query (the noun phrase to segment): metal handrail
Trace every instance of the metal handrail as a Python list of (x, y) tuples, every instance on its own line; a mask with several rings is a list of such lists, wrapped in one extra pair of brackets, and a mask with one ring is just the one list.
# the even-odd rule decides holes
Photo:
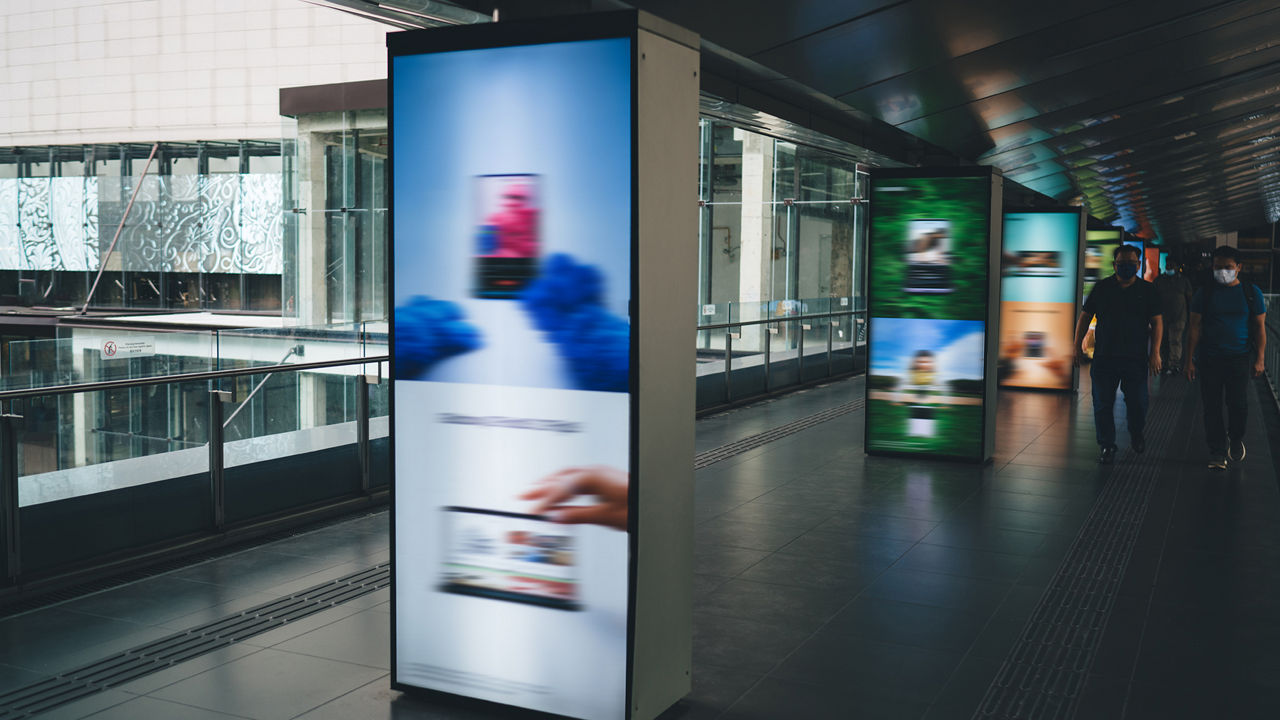
[(777, 322), (806, 320), (842, 316), (849, 316), (861, 314), (865, 314), (867, 310), (847, 310), (845, 311), (832, 311), (824, 313), (815, 313), (774, 317), (756, 320), (700, 325), (695, 328), (698, 332), (765, 324)]
[(379, 363), (390, 361), (390, 354), (365, 357), (291, 364), (280, 364), (189, 373), (183, 373), (128, 379), (103, 381), (15, 390), (0, 391), (0, 402), (25, 398), (119, 389), (182, 382), (186, 382), (282, 372)]

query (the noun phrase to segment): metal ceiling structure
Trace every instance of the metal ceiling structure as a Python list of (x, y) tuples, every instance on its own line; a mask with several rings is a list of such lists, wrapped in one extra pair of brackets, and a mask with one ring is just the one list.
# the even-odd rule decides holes
[[(716, 93), (717, 77), (734, 100), (760, 109), (914, 164), (977, 162), (997, 166), (1010, 178), (1061, 203), (1082, 203), (1093, 216), (1145, 236), (1177, 243), (1280, 221), (1280, 5), (1274, 0), (1079, 0), (1069, 3), (1027, 3), (1014, 0), (633, 0), (627, 3), (693, 29), (704, 38), (704, 89)], [(614, 0), (454, 0), (478, 17), (542, 14), (625, 6)], [(423, 4), (402, 0), (382, 6)]]

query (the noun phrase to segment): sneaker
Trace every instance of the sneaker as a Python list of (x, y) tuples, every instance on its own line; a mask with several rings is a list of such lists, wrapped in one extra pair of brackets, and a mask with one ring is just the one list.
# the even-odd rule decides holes
[(1133, 452), (1140, 453), (1146, 451), (1147, 447), (1147, 439), (1139, 435), (1133, 439)]
[(1112, 464), (1114, 461), (1116, 453), (1116, 446), (1112, 445), (1101, 448), (1101, 452), (1098, 461), (1101, 464)]
[(1241, 441), (1234, 441), (1230, 443), (1230, 447), (1228, 451), (1228, 459), (1234, 462), (1238, 462), (1244, 459), (1246, 454), (1246, 449), (1244, 443)]
[(1228, 459), (1226, 455), (1216, 453), (1211, 455), (1208, 465), (1210, 469), (1226, 470), (1228, 463)]

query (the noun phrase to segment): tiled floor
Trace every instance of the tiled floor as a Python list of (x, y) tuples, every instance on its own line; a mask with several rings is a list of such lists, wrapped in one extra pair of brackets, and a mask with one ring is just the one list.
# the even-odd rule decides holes
[[(1125, 463), (1154, 463), (1159, 477), (1076, 714), (1078, 718), (1280, 718), (1280, 496), (1260, 404), (1253, 402), (1247, 461), (1223, 474), (1205, 469), (1198, 402), (1185, 380), (1153, 382), (1170, 431), (1146, 456), (1135, 456), (1121, 439), (1120, 466), (1097, 467), (1089, 396), (1002, 393), (997, 460), (985, 467), (864, 456), (862, 449), (863, 412), (851, 413), (701, 470), (696, 479), (694, 691), (663, 720), (718, 718), (971, 718), (1103, 490)], [(385, 590), (58, 709), (49, 718), (507, 718), (492, 708), (403, 696), (388, 688), (389, 617)], [(0, 691), (387, 559), (386, 515), (381, 513), (0, 622)], [(697, 449), (701, 452), (861, 397), (862, 380), (854, 379), (699, 421)]]

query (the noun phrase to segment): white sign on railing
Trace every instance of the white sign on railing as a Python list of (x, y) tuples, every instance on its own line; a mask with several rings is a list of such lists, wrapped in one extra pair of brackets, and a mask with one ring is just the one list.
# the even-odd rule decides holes
[(106, 360), (122, 359), (154, 356), (156, 353), (155, 340), (153, 336), (143, 336), (141, 337), (117, 338), (104, 338), (100, 345), (101, 359)]

